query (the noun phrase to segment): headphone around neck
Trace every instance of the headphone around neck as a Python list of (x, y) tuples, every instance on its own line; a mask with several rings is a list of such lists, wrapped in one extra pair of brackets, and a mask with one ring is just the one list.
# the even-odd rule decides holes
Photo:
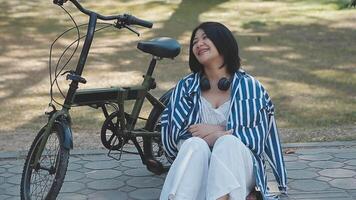
[[(231, 80), (225, 77), (221, 78), (218, 82), (218, 89), (223, 91), (227, 91), (230, 87), (231, 83)], [(206, 91), (210, 89), (211, 88), (210, 83), (207, 77), (206, 76), (202, 76), (200, 80), (200, 87), (202, 91)]]

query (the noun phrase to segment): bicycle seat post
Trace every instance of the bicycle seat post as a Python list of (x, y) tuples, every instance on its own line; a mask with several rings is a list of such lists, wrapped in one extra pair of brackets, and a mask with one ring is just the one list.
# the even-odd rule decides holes
[(147, 69), (146, 75), (151, 76), (152, 76), (155, 66), (156, 66), (157, 60), (161, 59), (155, 56), (153, 56), (150, 62), (150, 64), (148, 70)]

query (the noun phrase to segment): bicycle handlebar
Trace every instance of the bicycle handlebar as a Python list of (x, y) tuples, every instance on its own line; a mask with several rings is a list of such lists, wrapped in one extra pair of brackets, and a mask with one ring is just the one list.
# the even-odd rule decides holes
[[(117, 15), (105, 16), (94, 12), (84, 8), (77, 0), (69, 0), (70, 1), (83, 13), (90, 16), (93, 12), (94, 13), (96, 14), (98, 19), (105, 20), (105, 21), (110, 20), (115, 20), (115, 19), (122, 23), (126, 25), (137, 25), (142, 26), (148, 28), (152, 28), (153, 24), (154, 23), (144, 20), (140, 19), (134, 16), (127, 14), (121, 15)], [(53, 2), (58, 5), (63, 5), (67, 0), (54, 0)]]

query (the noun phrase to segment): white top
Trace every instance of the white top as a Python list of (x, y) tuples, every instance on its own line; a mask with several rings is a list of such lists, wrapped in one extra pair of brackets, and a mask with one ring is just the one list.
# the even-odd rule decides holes
[(208, 124), (217, 125), (226, 126), (226, 124), (228, 116), (230, 104), (230, 100), (227, 101), (221, 105), (217, 108), (214, 108), (208, 100), (202, 96), (201, 97), (201, 111), (200, 109), (201, 122), (204, 123)]

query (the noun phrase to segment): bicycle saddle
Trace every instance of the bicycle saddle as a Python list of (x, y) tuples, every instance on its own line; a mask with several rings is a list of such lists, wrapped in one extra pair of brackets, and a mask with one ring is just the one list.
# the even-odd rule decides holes
[(177, 56), (180, 52), (180, 44), (175, 40), (171, 38), (165, 37), (158, 37), (160, 38), (155, 38), (148, 41), (142, 41), (137, 44), (137, 48), (142, 51), (153, 55), (162, 58), (173, 58)]

